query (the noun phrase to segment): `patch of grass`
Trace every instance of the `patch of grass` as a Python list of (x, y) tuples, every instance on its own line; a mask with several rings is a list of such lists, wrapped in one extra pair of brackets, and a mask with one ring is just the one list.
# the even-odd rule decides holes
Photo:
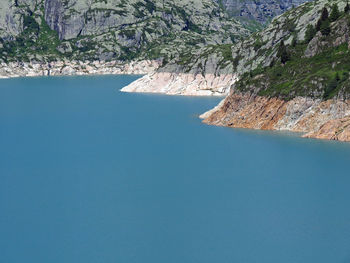
[[(239, 90), (245, 91), (251, 88), (258, 89), (258, 94), (263, 96), (278, 97), (289, 100), (297, 96), (304, 96), (328, 99), (336, 96), (343, 87), (343, 85), (349, 77), (350, 67), (350, 52), (346, 44), (339, 46), (335, 48), (331, 48), (311, 58), (306, 58), (301, 55), (306, 47), (304, 44), (297, 44), (298, 49), (294, 52), (291, 60), (284, 65), (277, 63), (271, 67), (259, 68), (249, 73), (246, 73), (236, 85)], [(299, 56), (295, 55), (299, 52)]]

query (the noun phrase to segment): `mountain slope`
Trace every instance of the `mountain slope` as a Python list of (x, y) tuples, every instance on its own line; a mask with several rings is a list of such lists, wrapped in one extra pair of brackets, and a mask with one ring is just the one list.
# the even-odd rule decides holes
[(208, 44), (230, 43), (249, 33), (240, 24), (228, 16), (222, 9), (219, 4), (210, 0), (195, 0), (191, 1), (179, 0), (84, 0), (68, 0), (64, 1), (54, 0), (27, 1), (21, 0), (12, 1), (6, 0), (1, 2), (0, 17), (0, 38), (1, 46), (0, 55), (3, 60), (50, 60), (64, 57), (77, 60), (95, 59), (106, 60), (115, 59), (128, 60), (138, 58), (174, 58), (181, 50), (202, 47)]
[[(350, 13), (330, 11), (338, 8), (343, 11), (347, 1), (333, 1), (321, 0), (303, 6), (290, 12), (298, 15), (294, 21), (294, 26), (288, 35), (286, 30), (279, 31), (278, 38), (269, 54), (265, 52), (265, 44), (256, 49), (257, 54), (265, 59), (256, 59), (253, 71), (246, 71), (232, 87), (229, 95), (220, 105), (213, 110), (203, 115), (205, 122), (210, 124), (244, 128), (288, 130), (307, 133), (305, 137), (350, 141), (350, 17)], [(273, 22), (274, 28), (289, 28), (291, 14), (287, 13)], [(313, 21), (310, 24), (304, 21)], [(300, 27), (300, 23), (306, 26)]]
[(66, 58), (75, 60), (98, 59), (105, 60), (118, 59), (123, 60), (165, 57), (167, 61), (176, 58), (178, 53), (188, 50), (197, 50), (209, 44), (227, 44), (232, 43), (249, 34), (242, 26), (230, 17), (238, 19), (251, 29), (260, 28), (274, 16), (283, 12), (295, 5), (298, 5), (308, 0), (263, 0), (259, 1), (247, 0), (152, 0), (54, 0), (3, 0), (0, 4), (0, 47), (6, 47), (0, 50), (0, 56), (4, 61), (49, 60)]
[(254, 33), (249, 37), (235, 44), (221, 45), (210, 45), (202, 48), (194, 53), (184, 53), (177, 59), (168, 64), (164, 70), (171, 70), (176, 67), (176, 71), (189, 72), (214, 73), (212, 69), (215, 68), (215, 74), (224, 73), (228, 71), (235, 72), (241, 74), (254, 70), (260, 67), (266, 67), (270, 65), (272, 61), (276, 59), (279, 43), (283, 40), (286, 45), (290, 45), (294, 38), (301, 43), (304, 39), (308, 24), (315, 25), (325, 4), (329, 6), (333, 3), (338, 3), (340, 9), (344, 9), (346, 1), (337, 1), (320, 0), (306, 3), (299, 7), (288, 11), (282, 15), (276, 18), (262, 31)]
[[(279, 44), (283, 38), (286, 44), (290, 44), (295, 37), (301, 42), (304, 38), (306, 28), (308, 24), (316, 23), (319, 11), (323, 8), (324, 3), (317, 1), (304, 4), (298, 8), (293, 9), (274, 19), (268, 27), (261, 31), (253, 34), (251, 36), (233, 44), (225, 44), (207, 45), (197, 49), (186, 49), (176, 57), (166, 63), (158, 70), (158, 74), (153, 74), (142, 79), (124, 89), (125, 91), (158, 92), (170, 94), (210, 95), (223, 95), (227, 94), (232, 84), (243, 74), (261, 67), (269, 66), (276, 58)], [(163, 82), (167, 83), (162, 86)]]

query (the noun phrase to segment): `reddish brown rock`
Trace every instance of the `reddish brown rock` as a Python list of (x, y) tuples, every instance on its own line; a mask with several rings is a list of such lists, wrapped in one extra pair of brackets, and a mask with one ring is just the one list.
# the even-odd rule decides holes
[(232, 92), (218, 107), (202, 116), (207, 124), (237, 128), (244, 128), (270, 130), (285, 130), (308, 133), (304, 137), (346, 141), (350, 141), (350, 101), (332, 100), (323, 101), (306, 98), (298, 97), (290, 101), (286, 101), (276, 98), (271, 98), (253, 95), (246, 93)]
[(320, 129), (314, 132), (311, 132), (305, 135), (304, 136), (304, 137), (311, 138), (324, 139), (333, 140), (346, 141), (350, 141), (350, 116), (340, 119), (331, 120), (322, 125)]
[(258, 96), (254, 97), (242, 94), (235, 94), (228, 98), (220, 109), (203, 121), (210, 124), (227, 126), (239, 128), (264, 129), (265, 130), (273, 129), (274, 125), (283, 117), (286, 109), (284, 101), (276, 98), (270, 99)]

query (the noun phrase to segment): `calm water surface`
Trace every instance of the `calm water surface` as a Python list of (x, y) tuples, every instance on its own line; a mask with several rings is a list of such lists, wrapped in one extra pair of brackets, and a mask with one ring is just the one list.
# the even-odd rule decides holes
[(0, 80), (0, 263), (74, 263), (78, 262), (91, 263), (224, 263), (228, 262), (247, 263), (350, 263), (350, 144), (303, 139), (281, 133), (238, 130), (203, 125), (196, 116), (214, 106), (220, 100), (215, 98), (173, 97), (154, 95), (120, 93), (119, 89), (137, 78), (137, 76), (108, 76), (104, 77), (61, 77)]

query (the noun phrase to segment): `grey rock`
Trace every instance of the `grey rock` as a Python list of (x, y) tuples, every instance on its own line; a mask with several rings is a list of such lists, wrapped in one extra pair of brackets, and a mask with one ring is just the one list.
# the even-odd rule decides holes
[(256, 21), (260, 23), (264, 24), (270, 21), (274, 17), (283, 13), (288, 10), (292, 8), (300, 5), (311, 0), (258, 0), (260, 1), (252, 0), (248, 0), (244, 1), (238, 0), (222, 0), (222, 3), (229, 13), (231, 13), (235, 18), (239, 18), (243, 21), (247, 19)]

